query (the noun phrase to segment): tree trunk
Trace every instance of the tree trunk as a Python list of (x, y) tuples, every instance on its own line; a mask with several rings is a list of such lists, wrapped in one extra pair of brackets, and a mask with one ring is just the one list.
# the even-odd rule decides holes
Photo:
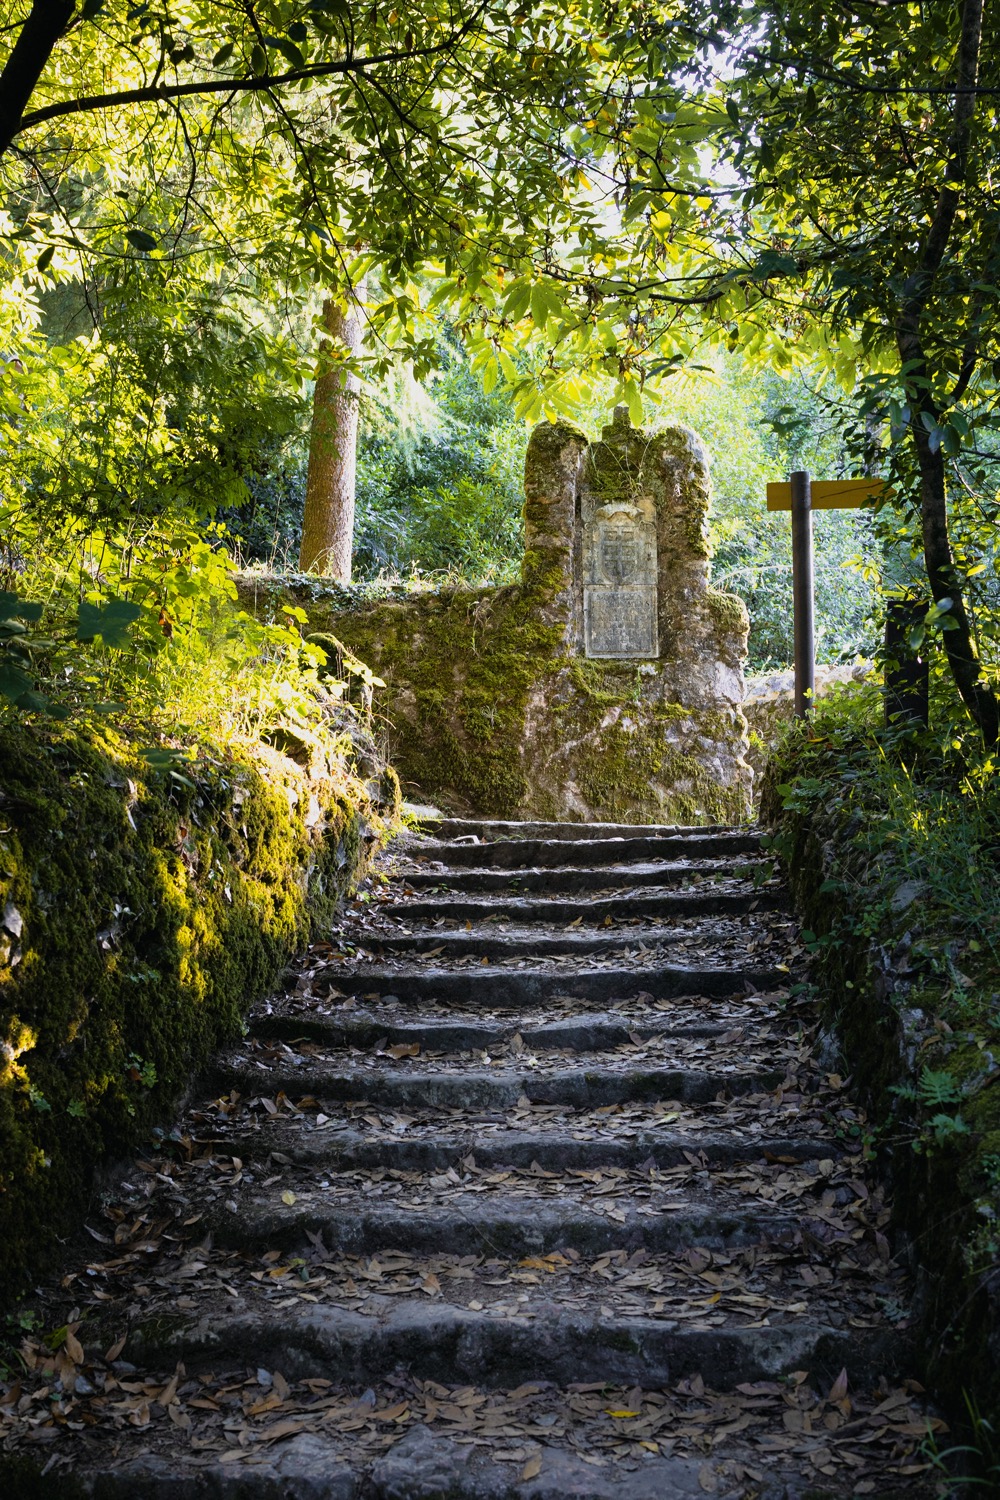
[(943, 644), (956, 686), (989, 750), (1000, 742), (1000, 703), (982, 672), (960, 581), (951, 551), (948, 524), (944, 457), (940, 449), (931, 451), (928, 433), (917, 417), (912, 428), (917, 450), (921, 481), (921, 516), (924, 556), (931, 593), (936, 604), (950, 598), (951, 604), (944, 618), (945, 626), (950, 621), (952, 627), (943, 629)]
[(34, 0), (31, 9), (23, 24), (0, 77), (0, 155), (7, 150), (18, 131), (26, 107), (54, 48), (74, 15), (76, 0)]
[(360, 382), (355, 374), (346, 375), (338, 353), (360, 354), (362, 343), (362, 316), (355, 300), (351, 300), (345, 309), (332, 297), (324, 302), (323, 323), (330, 338), (322, 342), (314, 396), (299, 565), (302, 571), (318, 573), (347, 584), (351, 578), (355, 504), (356, 459)]
[[(955, 684), (988, 749), (1000, 743), (1000, 701), (984, 676), (975, 645), (960, 576), (950, 548), (944, 454), (939, 446), (933, 451), (924, 416), (936, 427), (942, 413), (932, 391), (933, 380), (922, 337), (922, 319), (949, 246), (968, 172), (971, 131), (975, 113), (983, 19), (983, 0), (964, 0), (948, 166), (934, 213), (924, 239), (917, 266), (904, 285), (901, 308), (896, 327), (896, 340), (902, 366), (910, 369), (907, 394), (911, 408), (910, 427), (916, 449), (921, 485), (921, 522), (924, 556), (931, 593), (936, 604), (950, 599), (943, 633), (944, 647)], [(974, 364), (974, 348), (966, 349), (965, 362)]]

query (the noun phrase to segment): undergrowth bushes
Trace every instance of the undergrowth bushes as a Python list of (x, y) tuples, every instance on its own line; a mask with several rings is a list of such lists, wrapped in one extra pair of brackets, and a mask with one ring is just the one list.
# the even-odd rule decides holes
[[(773, 846), (786, 866), (816, 961), (815, 971), (853, 1075), (868, 1098), (877, 1149), (892, 1179), (900, 1244), (917, 1273), (918, 1305), (931, 1379), (961, 1407), (964, 1389), (984, 1413), (1000, 1411), (1000, 880), (1000, 791), (995, 760), (954, 730), (935, 734), (881, 729), (881, 696), (871, 687), (819, 703), (810, 726), (793, 727), (771, 757), (762, 810), (773, 829)], [(947, 704), (937, 714), (947, 723)]]
[(0, 419), (5, 465), (0, 511), (0, 1300), (13, 1296), (26, 1274), (55, 1253), (55, 1238), (77, 1220), (99, 1162), (129, 1152), (167, 1112), (216, 1045), (237, 1034), (245, 1006), (274, 983), (284, 963), (362, 871), (369, 848), (394, 810), (398, 787), (367, 727), (344, 703), (357, 662), (344, 673), (301, 637), (304, 613), (290, 608), (263, 625), (237, 609), (225, 533), (211, 518), (214, 509), (246, 491), (240, 475), (267, 434), (267, 421), (254, 419), (242, 457), (224, 441), (208, 382), (201, 417), (144, 383), (128, 340), (69, 347), (57, 382), (40, 342), (0, 371)]

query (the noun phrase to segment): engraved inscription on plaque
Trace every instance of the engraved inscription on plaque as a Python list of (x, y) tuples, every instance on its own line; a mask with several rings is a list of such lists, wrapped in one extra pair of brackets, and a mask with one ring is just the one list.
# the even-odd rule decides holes
[(658, 656), (656, 532), (634, 506), (600, 506), (584, 535), (584, 635), (586, 656), (594, 658), (650, 658)]

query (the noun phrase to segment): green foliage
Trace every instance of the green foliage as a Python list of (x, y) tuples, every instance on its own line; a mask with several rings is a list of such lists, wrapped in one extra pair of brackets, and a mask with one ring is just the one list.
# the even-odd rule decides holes
[[(155, 322), (151, 310), (138, 308), (135, 322), (119, 326), (117, 341), (26, 348), (18, 370), (0, 380), (0, 409), (7, 409), (8, 484), (0, 501), (0, 586), (0, 720), (12, 713), (92, 714), (153, 720), (172, 732), (212, 725), (219, 739), (256, 737), (277, 717), (319, 722), (315, 661), (291, 618), (267, 626), (236, 610), (225, 529), (207, 519), (241, 464), (263, 466), (274, 445), (259, 448), (259, 428), (240, 429), (236, 395), (230, 397), (226, 427), (214, 407), (210, 430), (201, 419), (222, 377), (220, 364), (205, 389), (191, 382), (191, 370), (155, 381), (142, 357), (142, 317)], [(159, 312), (180, 317), (183, 311), (174, 303)], [(241, 380), (247, 376), (245, 359), (235, 367)], [(254, 399), (253, 381), (241, 400)]]
[[(516, 417), (571, 416), (603, 381), (640, 421), (668, 397), (674, 376), (726, 349), (784, 373), (819, 363), (841, 394), (838, 470), (862, 463), (894, 478), (893, 525), (909, 542), (941, 536), (929, 581), (936, 601), (951, 598), (946, 646), (953, 664), (992, 636), (983, 618), (967, 621), (961, 587), (993, 564), (978, 542), (947, 552), (947, 529), (913, 526), (918, 505), (944, 504), (944, 463), (993, 525), (997, 336), (987, 312), (998, 276), (990, 174), (996, 155), (996, 49), (988, 33), (979, 62), (982, 94), (952, 86), (959, 18), (953, 6), (848, 8), (828, 27), (810, 6), (703, 4), (641, 7), (627, 19), (588, 0), (520, 7), (415, 5), (402, 13), (263, 4), (250, 19), (194, 4), (167, 27), (109, 0), (99, 23), (81, 21), (91, 47), (57, 48), (33, 101), (59, 122), (59, 144), (30, 124), (6, 159), (12, 267), (24, 286), (59, 287), (84, 272), (96, 322), (139, 285), (167, 292), (179, 282), (217, 289), (219, 300), (277, 308), (365, 277), (371, 339), (361, 373), (383, 375), (402, 353), (421, 375), (439, 358), (430, 316), (446, 310), (488, 393), (505, 381)], [(416, 486), (403, 525), (376, 474), (370, 525), (362, 529), (366, 568), (472, 569), (484, 545), (502, 557), (509, 518), (492, 475)], [(755, 662), (779, 661), (788, 654), (780, 608), (788, 561), (775, 535), (743, 533), (722, 562), (756, 606)], [(825, 656), (851, 654), (867, 638), (865, 590), (830, 589)], [(77, 99), (103, 93), (139, 167), (126, 178)], [(808, 449), (809, 425), (790, 402), (776, 402), (771, 430), (788, 448)], [(202, 474), (201, 493), (239, 505), (240, 464)], [(115, 90), (168, 70), (143, 110), (114, 102)], [(116, 504), (115, 475), (100, 474), (102, 508)], [(830, 521), (827, 554), (848, 555)], [(838, 140), (838, 171), (827, 170), (827, 140)], [(199, 449), (195, 440), (187, 489), (196, 492)], [(182, 364), (198, 361), (203, 341), (193, 338)], [(184, 416), (177, 430), (206, 436)]]
[(471, 582), (512, 582), (517, 578), (522, 547), (523, 461), (528, 431), (514, 416), (508, 395), (500, 388), (487, 395), (452, 333), (442, 328), (438, 343), (442, 372), (425, 393), (406, 400), (406, 380), (399, 378), (375, 390), (365, 406), (359, 449), (356, 563), (362, 579), (386, 572), (400, 576), (441, 575)]
[(1000, 899), (996, 878), (996, 852), (1000, 844), (1000, 795), (995, 766), (954, 699), (935, 685), (933, 710), (938, 732), (921, 734), (882, 725), (881, 693), (867, 685), (818, 702), (809, 724), (790, 727), (767, 774), (763, 810), (805, 921), (818, 935), (813, 972), (892, 1177), (895, 1223), (916, 1250), (925, 1292), (920, 1333), (937, 1390), (954, 1395), (965, 1385), (989, 1412), (997, 1409), (1000, 1387), (993, 1349), (1000, 1321), (996, 1271), (1000, 1249), (1000, 1175), (993, 1169), (1000, 1152), (1000, 984)]
[[(933, 715), (938, 727), (921, 735), (906, 729), (881, 729), (881, 692), (864, 686), (819, 700), (807, 730), (793, 727), (770, 772), (769, 801), (795, 817), (822, 814), (851, 829), (851, 890), (865, 889), (865, 903), (857, 919), (861, 931), (871, 934), (905, 920), (912, 933), (912, 961), (937, 980), (941, 1016), (953, 1024), (981, 1022), (992, 1028), (1000, 1026), (994, 976), (1000, 969), (1000, 894), (993, 863), (1000, 840), (1000, 807), (994, 758), (979, 751), (952, 693), (941, 682), (933, 694)], [(932, 1070), (926, 1087), (945, 1084)], [(781, 770), (793, 767), (796, 775), (782, 782)], [(952, 1102), (927, 1096), (926, 1104)]]
[(957, 1080), (947, 1071), (936, 1071), (925, 1067), (921, 1072), (918, 1084), (918, 1096), (926, 1108), (933, 1108), (958, 1103), (963, 1096), (963, 1091)]
[[(520, 11), (408, 8), (404, 24), (377, 11), (351, 17), (352, 45), (389, 58), (372, 78), (329, 73), (346, 20), (309, 9), (257, 17), (275, 47), (263, 47), (253, 26), (195, 5), (166, 32), (109, 3), (87, 51), (54, 57), (34, 100), (58, 111), (77, 93), (111, 92), (158, 58), (188, 82), (233, 80), (231, 99), (186, 94), (150, 110), (115, 106), (116, 142), (135, 140), (131, 171), (76, 114), (59, 115), (66, 142), (54, 191), (47, 137), (27, 132), (18, 158), (5, 157), (13, 270), (52, 348), (46, 362), (60, 371), (56, 396), (27, 364), (11, 412), (29, 407), (50, 444), (39, 467), (23, 454), (24, 483), (64, 513), (120, 529), (180, 507), (190, 519), (218, 513), (240, 537), (243, 558), (287, 560), (294, 548), (303, 479), (301, 377), (314, 352), (310, 326), (320, 289), (368, 274), (369, 337), (361, 368), (369, 393), (359, 481), (358, 558), (360, 576), (425, 574), (509, 582), (518, 563), (522, 419), (567, 414), (625, 399), (637, 422), (687, 401), (740, 415), (737, 443), (722, 419), (706, 436), (720, 458), (719, 579), (753, 606), (752, 665), (788, 660), (786, 521), (761, 515), (764, 468), (778, 473), (813, 422), (790, 400), (744, 369), (715, 396), (678, 392), (678, 374), (701, 334), (650, 290), (674, 273), (719, 279), (701, 198), (706, 145), (732, 136), (689, 29), (659, 26), (652, 12), (625, 27), (599, 7), (543, 3)], [(870, 594), (840, 566), (855, 551), (848, 519), (827, 519), (819, 573), (821, 658), (836, 660), (871, 644), (865, 624)], [(400, 359), (421, 373), (442, 365), (445, 374), (415, 423), (399, 419)], [(310, 85), (238, 93), (255, 69), (287, 57), (291, 47), (313, 72)], [(620, 222), (611, 223), (601, 188), (620, 170), (630, 174)], [(786, 371), (793, 363), (777, 337), (748, 342), (753, 357), (771, 352)], [(745, 291), (726, 286), (718, 308), (729, 338), (730, 301), (746, 302)], [(772, 414), (779, 443), (763, 450), (753, 427)], [(442, 341), (436, 318), (445, 313), (455, 334)], [(454, 352), (460, 334), (472, 366)]]
[(15, 592), (1, 591), (0, 596), (0, 698), (25, 711), (46, 712), (57, 718), (63, 712), (45, 695), (38, 692), (36, 686), (35, 655), (41, 644), (31, 633), (30, 626), (38, 623), (43, 613), (43, 605), (22, 600)]
[(893, 1086), (892, 1092), (921, 1106), (925, 1116), (921, 1133), (912, 1142), (913, 1148), (918, 1151), (932, 1146), (941, 1147), (953, 1143), (955, 1137), (967, 1134), (969, 1127), (960, 1113), (946, 1112), (946, 1107), (953, 1107), (961, 1102), (965, 1092), (956, 1078), (946, 1070), (935, 1070), (925, 1066), (915, 1083)]
[(128, 600), (112, 598), (101, 604), (93, 604), (85, 600), (81, 602), (78, 612), (77, 640), (92, 643), (98, 636), (106, 647), (121, 648), (128, 644), (130, 637), (129, 627), (141, 617), (142, 611), (138, 605)]
[(996, 1423), (983, 1416), (977, 1401), (967, 1390), (962, 1390), (966, 1409), (969, 1441), (942, 1449), (932, 1433), (921, 1447), (925, 1457), (947, 1480), (950, 1494), (972, 1488), (995, 1494), (1000, 1486), (1000, 1436)]

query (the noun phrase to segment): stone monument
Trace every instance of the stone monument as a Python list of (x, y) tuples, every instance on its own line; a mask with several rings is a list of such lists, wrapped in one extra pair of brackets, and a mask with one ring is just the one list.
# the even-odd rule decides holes
[[(626, 407), (619, 407), (597, 443), (566, 424), (541, 424), (532, 434), (526, 461), (524, 586), (539, 595), (546, 622), (562, 629), (564, 648), (581, 665), (572, 675), (575, 686), (603, 698), (616, 689), (630, 702), (616, 713), (609, 707), (588, 740), (617, 739), (616, 762), (627, 776), (629, 739), (647, 770), (650, 801), (666, 811), (681, 802), (693, 817), (705, 805), (739, 807), (749, 796), (752, 775), (746, 762), (747, 730), (741, 711), (748, 619), (741, 600), (711, 588), (708, 519), (711, 493), (707, 455), (694, 431), (679, 425), (651, 433), (633, 428)], [(553, 769), (571, 782), (565, 746), (548, 745), (549, 765), (533, 773), (551, 782)], [(571, 758), (586, 758), (579, 743)]]
[(403, 587), (374, 602), (322, 579), (279, 580), (263, 594), (259, 581), (247, 580), (240, 599), (261, 614), (291, 601), (306, 611), (313, 640), (336, 661), (343, 642), (385, 682), (378, 704), (393, 760), (412, 797), (453, 810), (502, 817), (645, 823), (707, 823), (735, 821), (749, 812), (751, 783), (742, 673), (749, 620), (740, 600), (711, 588), (708, 523), (710, 487), (706, 454), (695, 433), (680, 425), (649, 433), (633, 429), (623, 408), (594, 444), (569, 425), (544, 423), (531, 434), (525, 469), (525, 549), (520, 586), (410, 591)]

